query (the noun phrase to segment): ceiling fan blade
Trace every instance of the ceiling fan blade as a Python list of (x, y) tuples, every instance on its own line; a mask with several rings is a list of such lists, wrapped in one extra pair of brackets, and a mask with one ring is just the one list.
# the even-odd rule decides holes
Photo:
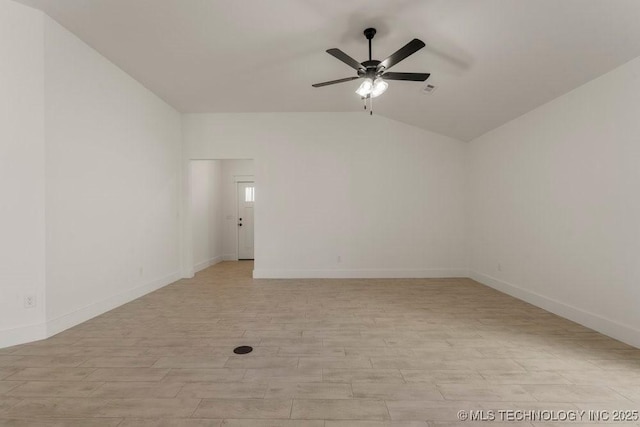
[(342, 51), (336, 48), (332, 48), (327, 50), (326, 52), (348, 65), (353, 68), (357, 70), (364, 70), (364, 68), (359, 62)]
[(426, 81), (429, 77), (431, 73), (415, 73), (393, 72), (388, 72), (381, 75), (381, 77), (387, 80), (396, 80), (417, 81)]
[(361, 78), (356, 76), (357, 77), (351, 77), (335, 80), (319, 83), (314, 84), (311, 86), (316, 87), (321, 87), (334, 84), (350, 81), (355, 80)]
[(378, 69), (383, 68), (388, 69), (424, 47), (425, 47), (425, 43), (418, 39), (414, 39), (408, 43), (397, 51), (384, 60), (378, 65)]

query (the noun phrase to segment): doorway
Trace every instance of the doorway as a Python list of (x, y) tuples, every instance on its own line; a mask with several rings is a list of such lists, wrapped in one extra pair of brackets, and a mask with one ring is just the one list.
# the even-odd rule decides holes
[(254, 175), (254, 161), (250, 159), (190, 159), (188, 166), (187, 216), (185, 215), (186, 224), (184, 261), (186, 266), (185, 277), (191, 277), (194, 273), (223, 261), (255, 260), (254, 228), (256, 187)]

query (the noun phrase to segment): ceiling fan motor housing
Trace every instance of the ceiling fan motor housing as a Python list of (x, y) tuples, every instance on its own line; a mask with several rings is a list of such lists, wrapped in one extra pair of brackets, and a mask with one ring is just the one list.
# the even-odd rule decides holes
[(381, 61), (375, 60), (369, 60), (361, 63), (365, 69), (358, 70), (358, 76), (362, 77), (374, 79), (378, 76), (381, 75), (385, 68), (378, 69), (378, 65), (379, 65)]

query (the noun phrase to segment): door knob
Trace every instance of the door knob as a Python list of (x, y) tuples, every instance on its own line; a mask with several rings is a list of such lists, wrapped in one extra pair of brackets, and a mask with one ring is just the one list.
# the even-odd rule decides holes
[(237, 225), (241, 227), (242, 225), (242, 223), (240, 223)]

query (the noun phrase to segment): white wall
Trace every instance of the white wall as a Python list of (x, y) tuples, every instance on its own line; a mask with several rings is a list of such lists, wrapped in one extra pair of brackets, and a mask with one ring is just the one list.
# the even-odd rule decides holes
[(179, 277), (179, 210), (181, 118), (179, 113), (118, 68), (52, 20), (45, 16), (45, 68), (46, 200), (47, 316), (49, 333), (55, 333), (175, 280)]
[[(41, 12), (7, 0), (0, 0), (0, 167), (0, 237), (0, 347), (43, 338), (67, 328), (179, 278), (179, 213), (181, 122), (180, 114), (134, 80)], [(37, 307), (24, 309), (24, 297), (34, 295)]]
[(223, 193), (222, 189), (223, 179), (223, 169), (222, 162), (218, 160), (192, 160), (190, 164), (191, 200), (191, 209), (193, 256), (194, 271), (196, 272), (222, 261), (223, 249), (223, 226), (222, 205)]
[(248, 177), (254, 176), (254, 171), (253, 160), (228, 160), (222, 160), (223, 173), (222, 171), (223, 187), (223, 191), (222, 206), (224, 211), (223, 236), (222, 247), (223, 245), (223, 255), (225, 260), (237, 260), (238, 239), (237, 212), (237, 187), (236, 178), (241, 176)]
[[(190, 159), (255, 159), (256, 201), (256, 277), (409, 277), (464, 276), (468, 270), (467, 237), (470, 233), (472, 276), (478, 280), (640, 347), (640, 199), (636, 196), (640, 177), (640, 58), (476, 140), (470, 145), (377, 116), (360, 113), (196, 114), (183, 116), (183, 168)], [(176, 111), (39, 11), (5, 0), (0, 0), (0, 236), (0, 346), (41, 338), (78, 323), (178, 278), (178, 210), (192, 211), (189, 183), (194, 177), (180, 171), (181, 118)], [(214, 226), (207, 229), (203, 242), (190, 242), (191, 233), (184, 234), (182, 243), (200, 259), (227, 252)], [(24, 309), (24, 295), (36, 295), (36, 308)], [(219, 225), (220, 205), (205, 203)], [(183, 217), (197, 232), (199, 218)], [(206, 172), (225, 178), (224, 170)], [(179, 185), (188, 190), (179, 198)]]
[(472, 251), (471, 268), (476, 279), (619, 339), (640, 347), (640, 196), (640, 62), (639, 58), (471, 142), (470, 154)]
[[(45, 231), (44, 124), (43, 17), (40, 12), (8, 0), (0, 0), (0, 238), (0, 347), (22, 342), (25, 335), (41, 339), (44, 335), (45, 297)], [(36, 308), (24, 308), (24, 297), (28, 294), (36, 295)]]
[(418, 277), (467, 275), (467, 260), (465, 235), (466, 157), (467, 144), (378, 116), (370, 117), (363, 113), (278, 113), (272, 114), (189, 114), (183, 116), (184, 159), (228, 159), (253, 158), (257, 183), (255, 229), (255, 277)]

